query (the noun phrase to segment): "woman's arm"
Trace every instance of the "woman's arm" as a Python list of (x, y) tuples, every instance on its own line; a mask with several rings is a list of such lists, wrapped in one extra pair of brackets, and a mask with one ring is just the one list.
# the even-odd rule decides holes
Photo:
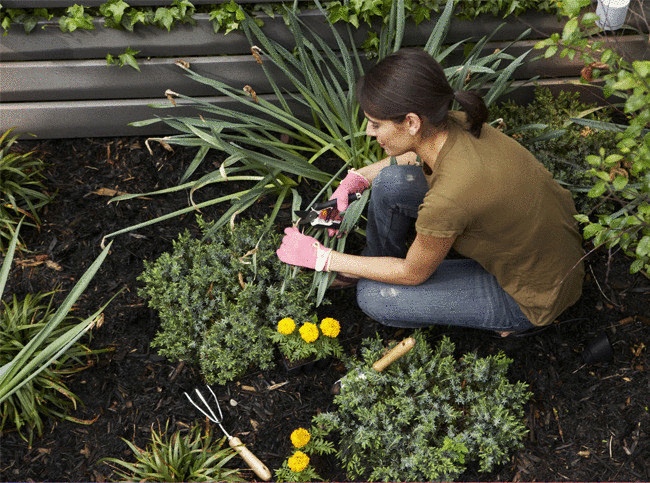
[[(371, 183), (383, 168), (390, 164), (390, 157), (388, 157), (369, 165), (368, 165), (356, 170), (357, 173), (363, 176)], [(398, 164), (415, 164), (416, 162), (417, 156), (415, 152), (408, 152), (396, 157)]]
[(368, 257), (352, 255), (339, 252), (332, 252), (328, 267), (330, 271), (337, 271), (353, 277), (365, 278), (381, 282), (404, 285), (417, 285), (424, 282), (431, 276), (448, 253), (456, 238), (457, 237), (442, 238), (418, 234), (404, 259), (389, 257)]

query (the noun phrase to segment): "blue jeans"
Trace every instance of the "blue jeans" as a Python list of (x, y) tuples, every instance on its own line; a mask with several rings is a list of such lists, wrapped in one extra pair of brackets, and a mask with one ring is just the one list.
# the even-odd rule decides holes
[[(428, 280), (417, 286), (389, 284), (361, 278), (357, 286), (357, 300), (360, 307), (369, 317), (383, 324), (396, 327), (417, 328), (435, 325), (448, 325), (497, 331), (520, 331), (534, 327), (521, 311), (514, 299), (501, 288), (496, 279), (477, 262), (471, 259), (445, 259)], [(363, 256), (386, 256), (404, 258), (408, 250), (407, 243), (408, 234), (418, 214), (418, 208), (429, 188), (419, 166), (388, 166), (374, 179), (368, 210), (368, 221), (366, 230), (367, 244)]]

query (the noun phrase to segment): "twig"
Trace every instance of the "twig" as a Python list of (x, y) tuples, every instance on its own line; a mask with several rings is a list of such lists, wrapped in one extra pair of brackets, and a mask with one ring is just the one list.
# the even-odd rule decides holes
[(619, 305), (614, 302), (606, 296), (599, 283), (595, 275), (591, 266), (589, 264), (589, 268), (593, 278), (602, 296), (609, 302), (613, 305), (619, 307), (621, 306)]
[(562, 442), (564, 442), (564, 438), (562, 429), (561, 428), (558, 414), (557, 409), (553, 407), (553, 411), (555, 419), (557, 423), (559, 433), (561, 437)]

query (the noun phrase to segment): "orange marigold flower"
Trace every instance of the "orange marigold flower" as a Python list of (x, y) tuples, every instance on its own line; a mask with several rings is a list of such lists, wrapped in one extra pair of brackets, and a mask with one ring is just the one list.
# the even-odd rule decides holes
[(296, 451), (288, 460), (288, 465), (290, 469), (294, 472), (300, 472), (304, 470), (308, 466), (309, 462), (309, 456), (301, 451)]
[(281, 333), (287, 335), (291, 334), (295, 329), (295, 322), (290, 318), (284, 318), (279, 321), (277, 330)]
[(323, 319), (320, 324), (320, 328), (323, 334), (326, 336), (334, 338), (338, 336), (340, 332), (340, 325), (338, 321), (330, 317)]
[(308, 443), (310, 439), (310, 435), (309, 431), (303, 428), (298, 428), (292, 432), (290, 437), (292, 443), (294, 447), (299, 448), (303, 447)]
[(302, 326), (299, 330), (301, 336), (305, 341), (309, 343), (313, 342), (318, 339), (319, 334), (318, 327), (314, 323), (306, 322)]

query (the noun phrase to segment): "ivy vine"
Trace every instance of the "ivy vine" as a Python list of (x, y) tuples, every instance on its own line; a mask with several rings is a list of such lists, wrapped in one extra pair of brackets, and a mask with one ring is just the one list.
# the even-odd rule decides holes
[[(170, 31), (176, 24), (188, 23), (195, 24), (194, 14), (207, 13), (215, 31), (227, 33), (238, 29), (243, 16), (242, 8), (250, 13), (261, 11), (272, 17), (284, 10), (285, 6), (291, 6), (294, 2), (278, 3), (262, 3), (239, 5), (233, 0), (228, 3), (195, 6), (188, 0), (175, 0), (171, 5), (155, 7), (147, 6), (133, 7), (123, 0), (109, 0), (97, 7), (86, 7), (76, 4), (66, 8), (35, 8), (17, 9), (0, 7), (0, 25), (5, 36), (13, 24), (21, 24), (26, 33), (32, 32), (39, 21), (58, 18), (61, 31), (72, 32), (78, 29), (95, 29), (95, 20), (103, 19), (105, 27), (133, 31), (137, 25), (152, 25)], [(472, 19), (482, 14), (507, 16), (512, 14), (518, 15), (528, 10), (547, 12), (556, 12), (555, 0), (457, 0), (457, 18)], [(386, 19), (393, 0), (337, 0), (325, 3), (329, 20), (334, 23), (339, 21), (348, 22), (357, 28), (363, 23), (370, 24), (378, 19)], [(406, 8), (409, 18), (416, 24), (430, 19), (431, 12), (438, 13), (445, 5), (448, 0), (405, 0)], [(310, 2), (299, 2), (300, 6), (306, 8), (314, 7)]]

